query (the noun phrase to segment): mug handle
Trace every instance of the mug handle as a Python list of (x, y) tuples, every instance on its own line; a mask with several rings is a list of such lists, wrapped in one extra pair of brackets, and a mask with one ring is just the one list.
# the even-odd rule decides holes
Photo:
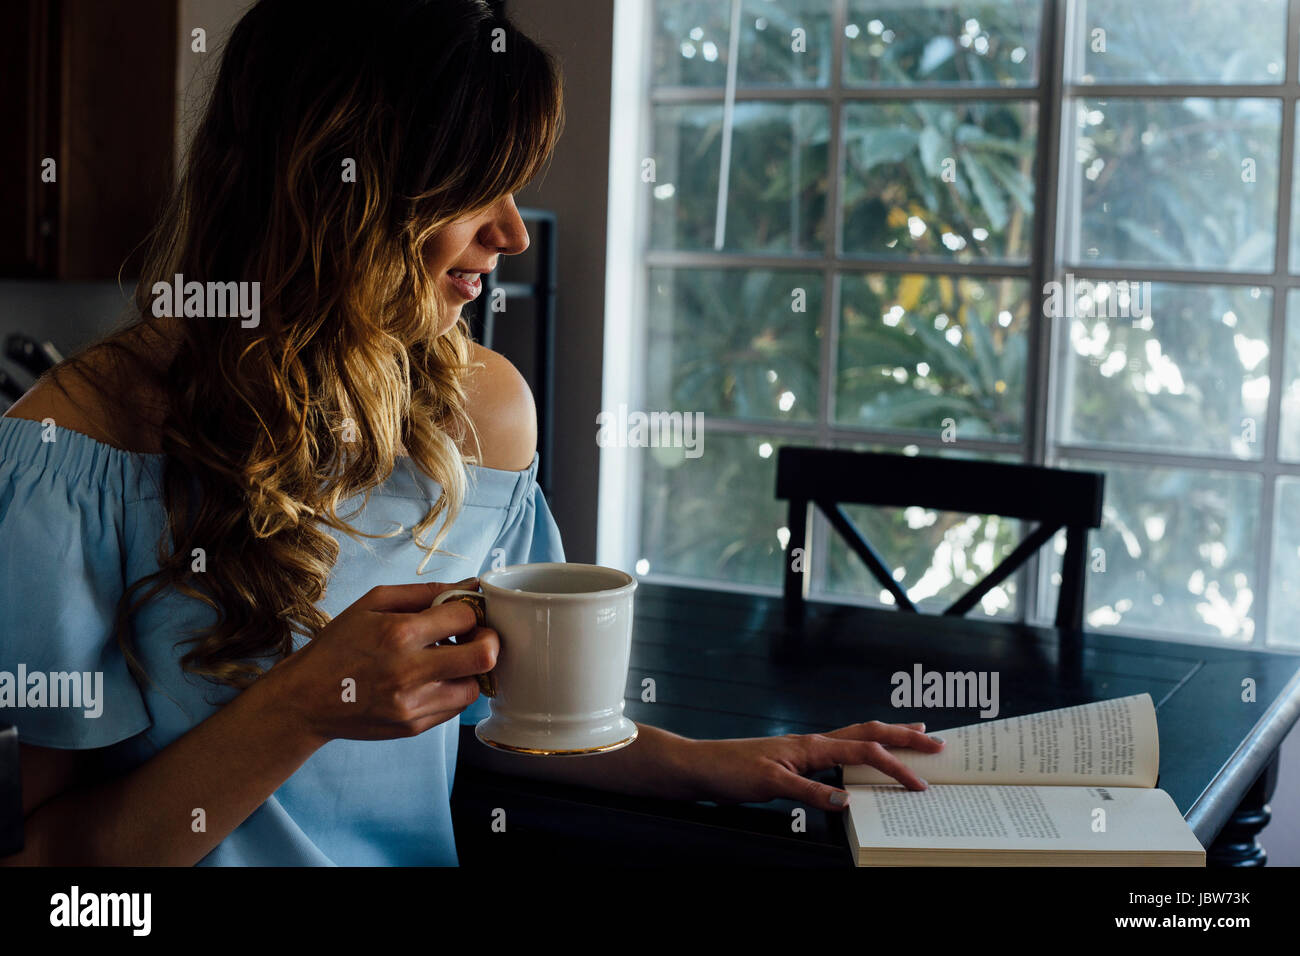
[[(452, 600), (458, 601), (469, 605), (475, 612), (477, 626), (486, 626), (486, 610), (485, 597), (481, 592), (465, 590), (450, 590), (441, 593), (435, 598), (430, 607), (437, 606)], [(496, 688), (494, 675), (490, 671), (475, 676), (481, 691), (484, 696), (491, 698), (496, 697)]]

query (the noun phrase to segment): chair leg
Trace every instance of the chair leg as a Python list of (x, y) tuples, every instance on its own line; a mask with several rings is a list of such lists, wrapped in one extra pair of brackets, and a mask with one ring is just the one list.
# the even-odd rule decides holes
[(806, 571), (809, 559), (809, 551), (807, 537), (807, 519), (809, 504), (807, 500), (792, 500), (789, 507), (788, 522), (790, 535), (784, 557), (783, 593), (785, 622), (788, 627), (798, 629), (803, 623), (805, 607), (804, 591)]
[(1065, 629), (1082, 630), (1083, 618), (1086, 571), (1084, 558), (1088, 531), (1084, 528), (1066, 527), (1066, 549), (1063, 558), (1055, 627)]

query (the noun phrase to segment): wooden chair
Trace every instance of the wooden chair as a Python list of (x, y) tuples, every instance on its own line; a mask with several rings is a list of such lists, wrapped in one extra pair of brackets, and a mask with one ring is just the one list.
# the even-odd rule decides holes
[(991, 589), (1004, 580), (1063, 527), (1067, 533), (1055, 627), (1082, 630), (1085, 583), (1085, 555), (1088, 529), (1100, 527), (1105, 475), (1019, 464), (787, 446), (778, 451), (776, 498), (789, 501), (789, 532), (783, 588), (786, 624), (797, 627), (803, 620), (807, 581), (807, 561), (799, 571), (789, 557), (794, 547), (807, 547), (808, 505), (816, 505), (904, 611), (918, 612), (880, 557), (843, 510), (840, 504), (860, 504), (887, 507), (917, 506), (937, 510), (996, 515), (1038, 522), (1033, 531), (991, 572), (942, 613), (963, 616)]

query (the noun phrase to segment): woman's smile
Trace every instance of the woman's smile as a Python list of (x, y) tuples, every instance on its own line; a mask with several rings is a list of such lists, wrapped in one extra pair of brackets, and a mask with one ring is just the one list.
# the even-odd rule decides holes
[(448, 270), (447, 276), (453, 289), (463, 298), (469, 301), (476, 299), (481, 292), (482, 288), (481, 274), (476, 271), (468, 271)]

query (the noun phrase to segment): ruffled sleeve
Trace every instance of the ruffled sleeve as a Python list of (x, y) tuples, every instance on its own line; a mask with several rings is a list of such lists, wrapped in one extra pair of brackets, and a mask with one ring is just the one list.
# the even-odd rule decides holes
[(142, 692), (130, 673), (112, 632), (117, 604), (124, 591), (125, 504), (129, 487), (139, 478), (140, 459), (80, 434), (24, 419), (0, 418), (0, 720), (17, 726), (20, 742), (59, 749), (102, 748), (139, 734), (152, 725)]
[(565, 562), (565, 555), (559, 531), (540, 486), (533, 480), (494, 545), (494, 561), (487, 564), (483, 572), (494, 566), (507, 566), (526, 563), (553, 562)]
[[(532, 467), (524, 474), (507, 515), (504, 526), (488, 555), (480, 574), (493, 568), (529, 563), (566, 562), (560, 533), (541, 489), (535, 479), (538, 461), (535, 457)], [(461, 714), (461, 723), (472, 725), (489, 716), (487, 698), (481, 696)]]

